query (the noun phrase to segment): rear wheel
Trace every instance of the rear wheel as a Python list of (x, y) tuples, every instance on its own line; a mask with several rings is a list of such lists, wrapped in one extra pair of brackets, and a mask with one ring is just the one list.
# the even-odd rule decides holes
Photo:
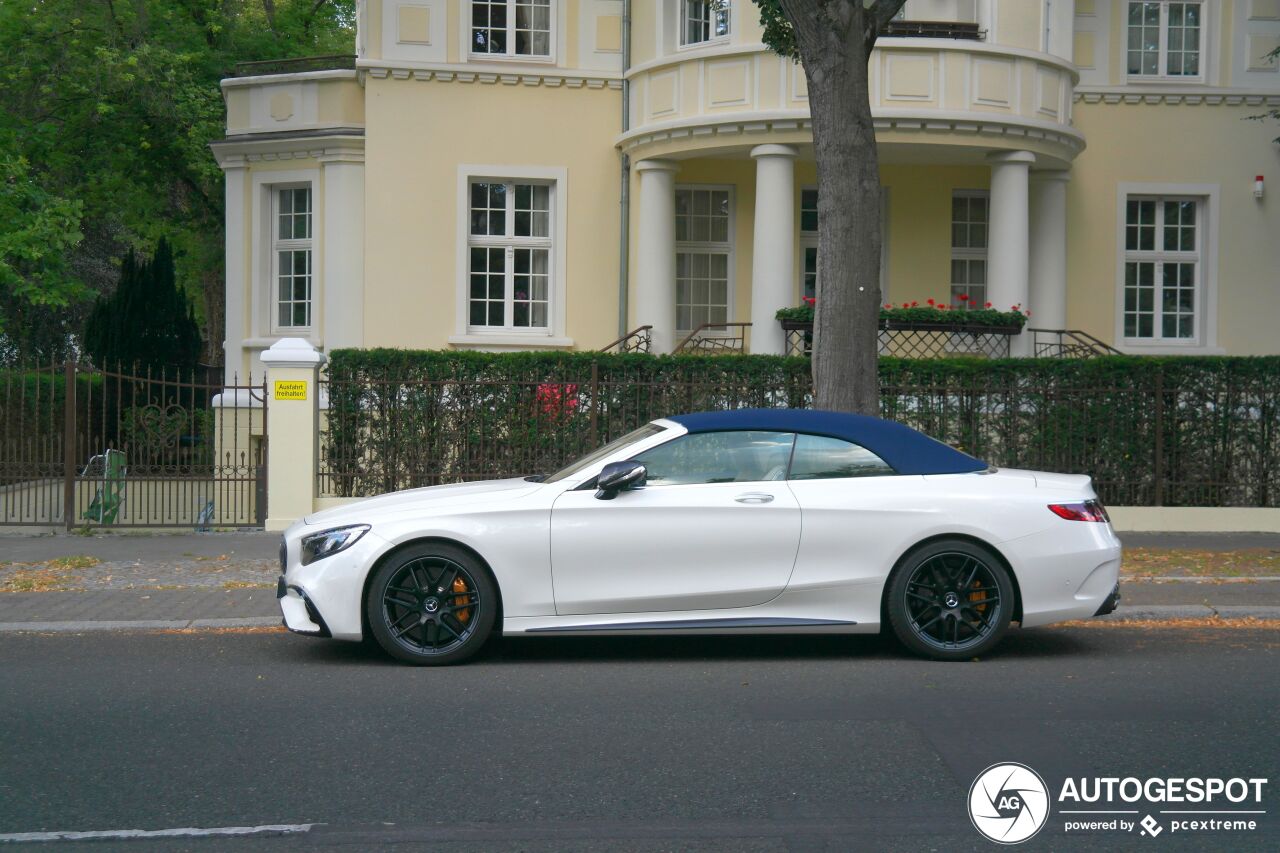
[(399, 660), (416, 665), (445, 665), (461, 662), (479, 650), (491, 632), (496, 610), (496, 589), (488, 571), (471, 555), (459, 548), (443, 544), (415, 546), (399, 551), (381, 565), (370, 583), (366, 611), (371, 633), (385, 651)]
[(1008, 627), (1014, 607), (1013, 584), (1003, 563), (988, 549), (965, 540), (942, 540), (930, 544), (908, 556), (891, 578), (887, 606), (890, 623), (899, 640), (913, 652), (938, 660), (965, 660), (984, 654), (997, 644)]

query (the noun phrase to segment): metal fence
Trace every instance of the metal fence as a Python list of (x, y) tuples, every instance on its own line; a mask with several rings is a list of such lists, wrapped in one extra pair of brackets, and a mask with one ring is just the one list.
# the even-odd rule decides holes
[(81, 364), (0, 368), (0, 525), (61, 526), (211, 527), (260, 525), (265, 517), (265, 385), (234, 382), (229, 386), (202, 372), (102, 370)]
[[(1116, 505), (1223, 506), (1280, 506), (1280, 379), (1265, 372), (1242, 376), (1210, 371), (1196, 382), (1184, 375), (1170, 380), (1161, 371), (1123, 372), (1081, 383), (1069, 370), (1080, 363), (1055, 361), (1059, 370), (1019, 370), (1016, 362), (991, 372), (882, 368), (882, 413), (996, 465), (1091, 475), (1103, 500)], [(750, 407), (811, 407), (813, 395), (807, 370), (790, 369), (759, 377), (672, 380), (644, 370), (603, 370), (593, 362), (539, 380), (465, 377), (433, 378), (351, 374), (324, 382), (329, 404), (321, 447), (318, 492), (333, 496), (366, 496), (410, 487), (547, 472), (651, 419), (682, 412)]]

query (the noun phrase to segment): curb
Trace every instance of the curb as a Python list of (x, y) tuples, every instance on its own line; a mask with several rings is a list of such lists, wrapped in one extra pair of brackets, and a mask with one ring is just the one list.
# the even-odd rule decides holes
[(274, 617), (222, 618), (183, 620), (85, 621), (54, 621), (0, 622), (0, 633), (29, 632), (50, 633), (123, 630), (163, 630), (279, 627), (282, 619)]
[(1144, 622), (1195, 619), (1238, 619), (1249, 618), (1263, 620), (1280, 620), (1280, 606), (1221, 605), (1216, 607), (1205, 605), (1141, 605), (1125, 606), (1121, 605), (1114, 613), (1104, 617), (1098, 617), (1099, 621), (1113, 622), (1138, 621)]

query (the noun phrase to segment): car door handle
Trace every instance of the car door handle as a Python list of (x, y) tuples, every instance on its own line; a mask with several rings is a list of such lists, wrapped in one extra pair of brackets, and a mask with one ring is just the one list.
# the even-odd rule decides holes
[(735, 502), (753, 504), (763, 504), (772, 502), (775, 499), (773, 494), (758, 492), (751, 492), (742, 494), (734, 498)]

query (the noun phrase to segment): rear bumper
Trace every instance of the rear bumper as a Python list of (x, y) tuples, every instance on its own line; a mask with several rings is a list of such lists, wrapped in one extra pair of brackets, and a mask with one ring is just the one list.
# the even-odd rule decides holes
[(1095, 617), (1107, 615), (1115, 611), (1122, 596), (1120, 592), (1119, 584), (1117, 583), (1110, 594), (1102, 603), (1094, 614)]
[(1117, 599), (1121, 553), (1120, 542), (1108, 524), (1064, 520), (1039, 533), (1002, 543), (1000, 547), (1014, 568), (1022, 599), (1022, 627), (1032, 627), (1063, 621), (1085, 619), (1113, 610)]

